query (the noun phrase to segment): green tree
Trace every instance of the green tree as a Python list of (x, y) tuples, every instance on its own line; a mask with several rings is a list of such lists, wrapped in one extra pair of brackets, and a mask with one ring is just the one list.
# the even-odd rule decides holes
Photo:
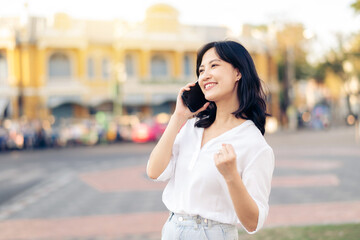
[(308, 79), (313, 73), (313, 69), (307, 60), (307, 54), (306, 45), (308, 40), (305, 36), (305, 29), (303, 25), (298, 23), (286, 23), (281, 26), (277, 33), (277, 44), (278, 44), (276, 61), (277, 61), (279, 80), (281, 87), (279, 96), (280, 104), (280, 109), (283, 121), (282, 124), (286, 125), (289, 120), (288, 109), (294, 107), (294, 92), (293, 85), (298, 80)]
[[(325, 60), (321, 62), (316, 66), (314, 75), (315, 79), (319, 82), (323, 82), (326, 76), (326, 72), (330, 71), (338, 75), (344, 84), (349, 80), (352, 75), (357, 75), (359, 80), (359, 72), (356, 63), (360, 60), (359, 47), (356, 43), (360, 41), (356, 36), (351, 39), (346, 39), (342, 36), (338, 34), (337, 42), (338, 40), (338, 45), (335, 49), (331, 49), (326, 56)], [(360, 92), (354, 93), (353, 91), (352, 93), (346, 92), (347, 107), (349, 114), (354, 114), (350, 102), (350, 96), (355, 95), (359, 96)], [(351, 73), (346, 69), (346, 65), (350, 63), (353, 69)], [(352, 46), (350, 47), (345, 48), (345, 44)]]
[[(324, 61), (320, 62), (315, 66), (314, 73), (314, 78), (319, 82), (324, 82), (327, 74), (331, 72), (337, 75), (344, 85), (351, 77), (356, 76), (360, 79), (360, 33), (354, 34), (345, 39), (345, 37), (340, 35), (337, 36), (337, 40), (338, 44), (336, 48), (330, 50), (326, 55)], [(352, 92), (346, 92), (346, 100), (348, 112), (350, 114), (358, 114), (360, 118), (360, 113), (354, 113), (351, 105), (350, 100), (351, 95), (355, 95), (359, 100), (360, 96), (360, 91), (356, 93)], [(360, 14), (360, 0), (355, 0), (351, 5), (357, 14)], [(351, 72), (345, 67), (351, 63), (352, 68)]]
[(355, 2), (351, 4), (351, 7), (354, 8), (355, 12), (360, 13), (360, 0), (355, 0)]
[[(289, 23), (284, 25), (282, 29), (277, 33), (278, 51), (277, 58), (279, 74), (279, 78), (280, 82), (287, 81), (286, 77), (292, 77), (287, 75), (288, 67), (293, 67), (293, 80), (297, 80), (306, 79), (313, 74), (313, 68), (308, 62), (306, 58), (308, 53), (305, 48), (306, 44), (308, 41), (304, 36), (304, 32), (305, 30), (302, 24), (293, 23)], [(292, 60), (288, 57), (289, 49), (291, 54)], [(292, 66), (286, 66), (289, 64), (289, 60)]]

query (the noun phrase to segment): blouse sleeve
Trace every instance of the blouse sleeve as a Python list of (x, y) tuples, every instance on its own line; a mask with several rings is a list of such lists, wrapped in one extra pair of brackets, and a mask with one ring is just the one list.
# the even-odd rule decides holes
[(179, 133), (176, 138), (172, 149), (172, 153), (171, 158), (167, 166), (157, 179), (154, 179), (154, 181), (168, 181), (173, 175), (175, 171), (176, 162), (179, 152)]
[(269, 209), (269, 205), (268, 203), (271, 187), (271, 183), (274, 167), (275, 161), (273, 151), (270, 146), (260, 151), (250, 162), (245, 168), (243, 172), (242, 177), (243, 182), (246, 187), (248, 192), (253, 199), (256, 203), (258, 207), (259, 211), (258, 222), (256, 230), (252, 232), (248, 231), (244, 228), (249, 234), (255, 233), (262, 228), (267, 217)]
[[(167, 166), (157, 179), (154, 179), (154, 181), (167, 181), (174, 175), (176, 164), (177, 159), (179, 154), (180, 144), (183, 133), (186, 130), (184, 130), (188, 124), (189, 121), (187, 121), (183, 127), (181, 129), (177, 135), (174, 142), (172, 149), (172, 153), (171, 158)], [(149, 164), (149, 163), (150, 162), (146, 163)]]

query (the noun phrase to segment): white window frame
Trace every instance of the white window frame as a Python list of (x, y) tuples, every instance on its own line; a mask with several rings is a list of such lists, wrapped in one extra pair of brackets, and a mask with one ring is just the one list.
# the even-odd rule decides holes
[[(46, 64), (47, 63), (46, 69), (47, 73), (46, 75), (49, 82), (50, 82), (71, 81), (74, 77), (74, 56), (68, 52), (66, 51), (59, 50), (55, 50), (55, 51), (50, 52), (47, 58)], [(50, 73), (50, 60), (53, 55), (55, 55), (56, 54), (62, 54), (66, 56), (68, 58), (70, 67), (70, 75), (68, 76), (51, 76)]]
[[(161, 80), (169, 78), (171, 75), (171, 62), (166, 54), (158, 53), (153, 53), (150, 59), (150, 74), (152, 79)], [(160, 57), (164, 59), (165, 62), (166, 72), (164, 75), (154, 75), (153, 72), (153, 59), (157, 57)]]

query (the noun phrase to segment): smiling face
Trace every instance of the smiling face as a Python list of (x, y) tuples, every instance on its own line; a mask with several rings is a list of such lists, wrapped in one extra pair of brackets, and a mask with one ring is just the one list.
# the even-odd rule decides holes
[(221, 101), (227, 101), (237, 99), (237, 91), (236, 91), (239, 79), (241, 78), (241, 73), (236, 69), (229, 63), (221, 59), (217, 54), (215, 48), (211, 48), (204, 54), (202, 60), (201, 64), (199, 68), (199, 84), (207, 100), (216, 102)]

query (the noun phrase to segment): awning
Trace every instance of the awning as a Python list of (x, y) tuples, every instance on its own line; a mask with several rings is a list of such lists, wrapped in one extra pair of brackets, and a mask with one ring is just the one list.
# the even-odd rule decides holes
[(153, 105), (160, 105), (166, 102), (176, 102), (177, 98), (177, 94), (156, 94), (152, 96), (151, 103)]
[(123, 105), (128, 106), (134, 106), (149, 105), (153, 106), (156, 105), (160, 105), (166, 102), (176, 102), (177, 96), (176, 94), (153, 94), (150, 99), (146, 99), (144, 94), (130, 94), (125, 96), (123, 101)]
[(114, 102), (114, 100), (110, 98), (106, 97), (93, 97), (95, 98), (91, 98), (88, 102), (88, 106), (95, 107), (96, 107), (104, 103), (112, 102), (110, 103)]
[(66, 103), (82, 105), (82, 106), (86, 106), (86, 104), (82, 101), (80, 96), (52, 96), (48, 98), (47, 102), (47, 106), (50, 108), (54, 108)]
[(146, 104), (145, 97), (143, 94), (130, 94), (125, 96), (123, 100), (123, 105), (130, 106), (137, 106), (144, 105)]

